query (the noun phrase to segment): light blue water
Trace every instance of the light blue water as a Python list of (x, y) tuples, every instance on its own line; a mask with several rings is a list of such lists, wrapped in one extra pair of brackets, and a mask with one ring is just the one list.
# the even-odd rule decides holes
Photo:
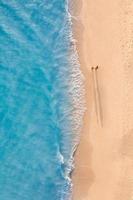
[(0, 0), (0, 200), (66, 200), (71, 199), (71, 186), (70, 173), (72, 169), (73, 159), (72, 160), (73, 153), (79, 132), (82, 115), (82, 77), (80, 72), (74, 45), (72, 40), (71, 25), (71, 20), (68, 11), (67, 0)]

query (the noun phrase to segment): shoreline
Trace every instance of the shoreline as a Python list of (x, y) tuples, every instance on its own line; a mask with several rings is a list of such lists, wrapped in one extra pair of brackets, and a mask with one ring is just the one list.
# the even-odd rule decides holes
[[(78, 19), (73, 21), (73, 30), (75, 39), (77, 40), (76, 45), (82, 72), (85, 78), (86, 104), (87, 109), (85, 113), (83, 122), (84, 122), (81, 133), (81, 139), (75, 154), (75, 169), (72, 176), (73, 184), (73, 200), (96, 200), (100, 199), (105, 200), (128, 200), (133, 198), (133, 183), (132, 178), (133, 174), (132, 170), (133, 164), (133, 148), (131, 148), (131, 144), (133, 144), (133, 89), (133, 81), (132, 58), (131, 53), (133, 52), (132, 39), (132, 27), (133, 19), (132, 15), (133, 5), (130, 0), (126, 2), (122, 0), (113, 0), (109, 2), (105, 0), (86, 0), (85, 2), (81, 0), (73, 0), (72, 10), (71, 14)], [(101, 127), (97, 122), (97, 118), (95, 108), (93, 83), (91, 67), (96, 65), (100, 66), (97, 72), (98, 86), (100, 97), (101, 110), (103, 117), (103, 126)]]
[[(81, 133), (80, 137), (80, 141), (76, 150), (74, 158), (75, 162), (75, 169), (74, 169), (72, 174), (73, 188), (73, 200), (79, 200), (86, 197), (88, 193), (88, 188), (91, 187), (94, 177), (94, 175), (91, 168), (91, 154), (92, 148), (89, 139), (89, 133), (86, 139), (86, 130), (90, 130), (89, 120), (90, 122), (90, 110), (91, 110), (90, 106), (92, 103), (92, 99), (93, 87), (91, 81), (91, 74), (87, 68), (86, 67), (86, 63), (84, 57), (82, 41), (84, 37), (84, 26), (82, 23), (81, 17), (80, 17), (82, 10), (82, 0), (78, 0), (78, 2), (73, 0), (73, 4), (71, 12), (72, 16), (74, 16), (74, 20), (72, 17), (73, 27), (73, 32), (74, 38), (76, 41), (76, 48), (79, 58), (80, 68), (83, 75), (85, 79), (84, 85), (85, 91), (85, 98), (86, 108), (83, 119), (83, 124)], [(86, 158), (86, 151), (88, 155), (89, 154), (88, 158)], [(76, 16), (77, 20), (75, 18)]]

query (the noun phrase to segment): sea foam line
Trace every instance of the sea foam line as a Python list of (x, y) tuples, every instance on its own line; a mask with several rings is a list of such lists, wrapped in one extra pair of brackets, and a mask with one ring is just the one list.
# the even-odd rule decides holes
[(69, 64), (71, 67), (71, 71), (69, 83), (69, 88), (70, 98), (72, 99), (72, 103), (73, 109), (70, 119), (71, 117), (72, 127), (72, 139), (73, 147), (70, 153), (70, 157), (67, 168), (66, 175), (66, 180), (67, 178), (70, 185), (70, 193), (67, 195), (65, 195), (65, 199), (63, 196), (62, 200), (69, 200), (72, 198), (72, 185), (71, 174), (74, 168), (74, 154), (76, 150), (80, 140), (80, 135), (83, 123), (83, 119), (84, 113), (86, 109), (85, 96), (85, 90), (84, 83), (85, 79), (81, 70), (76, 46), (76, 41), (74, 38), (73, 32), (72, 29), (72, 17), (69, 11), (69, 0), (67, 0), (66, 3), (67, 18), (69, 26), (69, 29), (67, 37), (68, 37), (71, 43), (70, 52)]

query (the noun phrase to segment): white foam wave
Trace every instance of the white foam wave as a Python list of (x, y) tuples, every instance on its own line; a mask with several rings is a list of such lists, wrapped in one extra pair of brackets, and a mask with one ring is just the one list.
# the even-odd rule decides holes
[[(67, 0), (66, 7), (66, 11), (67, 9), (69, 23), (70, 25), (69, 38), (71, 42), (70, 55), (69, 60), (71, 67), (71, 73), (69, 83), (69, 92), (70, 96), (72, 99), (72, 106), (73, 108), (71, 117), (72, 129), (72, 145), (73, 145), (70, 155), (66, 172), (66, 177), (69, 181), (70, 186), (71, 190), (69, 196), (67, 196), (65, 200), (70, 200), (72, 197), (72, 185), (71, 174), (74, 168), (74, 154), (76, 150), (80, 140), (80, 135), (83, 123), (83, 119), (84, 113), (86, 109), (85, 102), (85, 92), (84, 83), (85, 79), (82, 72), (80, 68), (80, 65), (78, 55), (76, 48), (76, 41), (74, 38), (72, 30), (72, 17), (69, 11), (68, 4), (68, 0)], [(64, 200), (64, 199), (65, 198), (61, 199)]]

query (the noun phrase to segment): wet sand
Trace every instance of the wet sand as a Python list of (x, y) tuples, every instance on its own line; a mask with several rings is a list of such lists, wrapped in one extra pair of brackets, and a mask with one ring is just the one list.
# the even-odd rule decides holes
[[(80, 0), (73, 0), (71, 14), (76, 17), (73, 20), (74, 35), (77, 40), (77, 48), (82, 71), (85, 77), (86, 101), (86, 105), (87, 109), (84, 118), (84, 122), (81, 136), (81, 140), (75, 156), (75, 169), (73, 173), (73, 200), (133, 200), (133, 125), (133, 38), (133, 4), (132, 0), (114, 0), (110, 1), (104, 0), (88, 0), (84, 1)], [(97, 106), (96, 99), (96, 88), (91, 67), (99, 66), (96, 72), (98, 97), (97, 98), (99, 106)], [(100, 114), (100, 119), (101, 123), (98, 122), (98, 111)]]

